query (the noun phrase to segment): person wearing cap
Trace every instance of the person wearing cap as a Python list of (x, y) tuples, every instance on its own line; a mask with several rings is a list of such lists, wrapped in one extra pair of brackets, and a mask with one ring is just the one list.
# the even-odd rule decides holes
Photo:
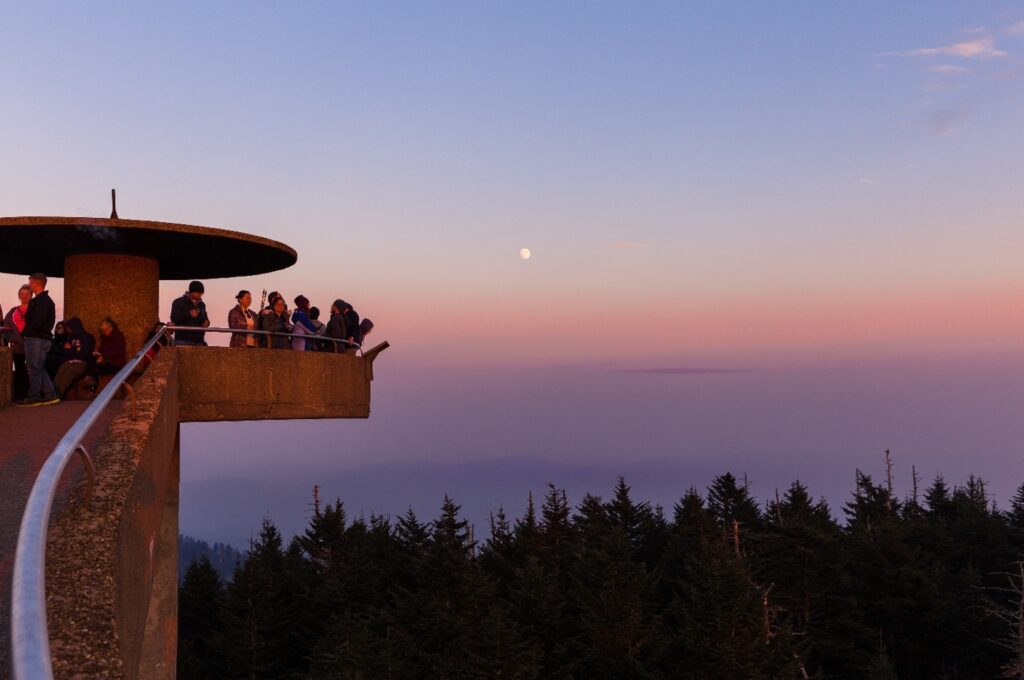
[[(312, 321), (309, 316), (310, 306), (309, 299), (300, 294), (294, 301), (296, 308), (292, 315), (291, 320), (293, 327), (292, 332), (299, 335), (312, 335), (316, 334), (316, 329)], [(312, 342), (304, 339), (300, 337), (292, 338), (292, 349), (298, 351), (306, 351), (311, 349)]]
[(33, 294), (25, 313), (25, 325), (21, 332), (23, 339), (29, 383), (29, 390), (25, 399), (16, 404), (20, 406), (34, 406), (55, 404), (59, 402), (54, 386), (45, 368), (46, 356), (50, 348), (52, 337), (51, 333), (56, 319), (55, 306), (46, 289), (47, 277), (42, 272), (29, 276), (28, 286)]
[[(204, 285), (198, 281), (191, 281), (188, 290), (182, 297), (176, 299), (172, 304), (170, 317), (171, 325), (204, 328), (210, 325), (207, 314), (205, 303), (201, 300), (205, 292)], [(180, 330), (175, 335), (175, 344), (179, 346), (206, 346), (204, 331)]]
[[(248, 290), (241, 290), (236, 297), (238, 304), (228, 313), (228, 326), (233, 329), (252, 330), (256, 329), (259, 323), (258, 315), (251, 310), (252, 296)], [(234, 333), (231, 338), (229, 346), (233, 348), (255, 348), (257, 344), (255, 335), (250, 334)]]

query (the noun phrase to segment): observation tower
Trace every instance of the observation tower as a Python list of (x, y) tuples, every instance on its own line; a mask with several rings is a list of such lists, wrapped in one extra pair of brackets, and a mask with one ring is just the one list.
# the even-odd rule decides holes
[(222, 229), (164, 222), (118, 219), (115, 210), (110, 218), (68, 217), (0, 217), (0, 272), (27, 275), (40, 271), (51, 278), (64, 278), (64, 318), (79, 317), (88, 331), (95, 333), (103, 317), (110, 316), (117, 321), (125, 335), (129, 354), (133, 354), (159, 318), (159, 281), (226, 278), (263, 274), (293, 266), (297, 260), (297, 252), (284, 244), (258, 236)]
[[(115, 318), (126, 337), (130, 361), (93, 400), (24, 409), (10, 407), (12, 348), (0, 347), (0, 569), (0, 676), (24, 680), (55, 677), (174, 678), (176, 669), (178, 524), (180, 423), (320, 418), (368, 418), (374, 360), (389, 344), (331, 352), (288, 351), (218, 347), (163, 347), (147, 368), (143, 355), (163, 337), (146, 339), (160, 318), (159, 281), (237, 277), (273, 272), (297, 263), (297, 252), (282, 243), (254, 235), (208, 227), (117, 218), (116, 207), (110, 218), (68, 217), (0, 217), (0, 272), (26, 275), (37, 272), (64, 279), (64, 318), (79, 317), (93, 334), (104, 317)], [(206, 333), (231, 332), (211, 326)]]

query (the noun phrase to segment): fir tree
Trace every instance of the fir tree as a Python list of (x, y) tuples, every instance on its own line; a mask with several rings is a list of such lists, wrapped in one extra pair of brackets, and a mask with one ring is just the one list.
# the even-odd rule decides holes
[(1019, 649), (1008, 650), (1006, 625), (991, 612), (1011, 613), (1021, 598), (1001, 581), (1022, 553), (1024, 486), (1003, 513), (991, 500), (982, 481), (973, 477), (953, 489), (939, 476), (923, 495), (923, 505), (897, 499), (889, 488), (858, 472), (855, 490), (844, 508), (845, 526), (838, 525), (827, 505), (797, 481), (761, 509), (730, 474), (714, 479), (705, 502), (692, 487), (675, 506), (672, 520), (633, 496), (622, 478), (608, 503), (587, 493), (573, 513), (564, 492), (551, 485), (538, 511), (530, 497), (526, 515), (512, 522), (499, 508), (489, 538), (478, 552), (458, 506), (446, 498), (436, 521), (424, 525), (411, 510), (393, 524), (385, 517), (347, 519), (340, 501), (313, 514), (306, 531), (284, 548), (281, 536), (268, 519), (225, 586), (207, 561), (191, 565), (181, 586), (179, 675), (183, 677), (452, 678), (642, 677), (723, 678), (992, 678), (1019, 665)]
[(730, 472), (715, 478), (708, 490), (707, 497), (707, 507), (711, 514), (726, 531), (732, 531), (734, 520), (746, 530), (756, 528), (760, 520), (760, 513), (757, 504), (751, 496), (746, 485), (739, 485), (735, 477)]
[(179, 678), (216, 679), (224, 676), (226, 670), (222, 664), (223, 644), (223, 622), (222, 611), (223, 585), (218, 574), (206, 555), (193, 562), (187, 571), (179, 593), (177, 670)]
[(265, 519), (257, 538), (251, 542), (247, 560), (236, 569), (226, 594), (225, 617), (228, 634), (226, 642), (226, 657), (231, 676), (251, 678), (283, 677), (293, 672), (301, 673), (304, 668), (303, 660), (293, 657), (291, 644), (296, 611), (293, 605), (291, 583), (286, 579), (281, 535), (269, 519)]
[(630, 496), (630, 489), (623, 477), (619, 477), (611, 500), (606, 507), (610, 522), (625, 532), (630, 544), (633, 558), (644, 563), (649, 568), (653, 568), (660, 559), (667, 540), (667, 533), (664, 518), (654, 512), (648, 502), (635, 503)]

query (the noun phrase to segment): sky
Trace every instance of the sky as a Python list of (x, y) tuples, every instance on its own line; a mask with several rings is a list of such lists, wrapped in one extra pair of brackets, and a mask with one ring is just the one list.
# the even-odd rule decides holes
[[(183, 487), (225, 477), (310, 486), (319, 478), (380, 464), (442, 463), (454, 494), (464, 490), (457, 463), (534, 460), (541, 489), (550, 464), (602, 467), (610, 475), (639, 461), (676, 466), (700, 460), (709, 464), (649, 494), (666, 503), (717, 470), (761, 469), (752, 487), (763, 499), (787, 479), (810, 477), (839, 506), (857, 465), (880, 472), (882, 449), (892, 447), (905, 483), (910, 465), (960, 481), (973, 471), (988, 477), (997, 500), (1005, 500), (1024, 476), (1019, 460), (1024, 287), (1019, 265), (1024, 213), (1024, 6), (1012, 3), (280, 3), (33, 3), (5, 7), (0, 33), (0, 215), (107, 215), (110, 188), (117, 187), (119, 216), (237, 229), (286, 242), (300, 253), (295, 267), (266, 276), (205, 282), (211, 318), (224, 318), (239, 288), (303, 293), (323, 308), (342, 296), (377, 324), (377, 338), (393, 344), (378, 362), (371, 421), (184, 426)], [(0, 275), (0, 305), (12, 304), (19, 279)], [(186, 283), (162, 283), (162, 310)]]

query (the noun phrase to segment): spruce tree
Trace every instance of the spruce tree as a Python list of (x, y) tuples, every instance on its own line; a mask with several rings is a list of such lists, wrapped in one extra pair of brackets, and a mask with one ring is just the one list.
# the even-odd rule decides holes
[(623, 477), (619, 477), (611, 500), (606, 506), (610, 522), (624, 531), (629, 541), (633, 558), (644, 563), (648, 569), (653, 569), (660, 559), (667, 542), (667, 526), (663, 517), (653, 510), (648, 502), (634, 502), (630, 496), (630, 488)]
[(188, 568), (179, 593), (177, 670), (179, 678), (214, 679), (224, 677), (226, 670), (223, 665), (224, 650), (222, 605), (223, 593), (223, 583), (209, 559), (204, 555)]
[(832, 677), (856, 677), (864, 673), (869, 664), (869, 655), (857, 646), (856, 641), (869, 639), (872, 633), (862, 622), (856, 600), (847, 593), (848, 585), (842, 558), (842, 533), (824, 500), (814, 501), (803, 484), (796, 480), (780, 499), (770, 502), (766, 511), (764, 532), (756, 537), (758, 546), (754, 569), (759, 583), (771, 585), (770, 602), (775, 607), (779, 623), (787, 624), (793, 635), (806, 642), (798, 652), (800, 662), (809, 673)]
[(633, 547), (625, 527), (611, 523), (604, 526), (593, 524), (582, 536), (573, 565), (571, 586), (572, 608), (578, 620), (579, 632), (572, 640), (574, 650), (570, 676), (596, 678), (632, 678), (649, 677), (650, 650), (657, 633), (658, 622), (653, 614), (653, 589), (645, 565), (634, 559)]
[(730, 472), (715, 478), (707, 491), (707, 507), (711, 514), (725, 531), (732, 531), (734, 522), (738, 523), (744, 531), (755, 529), (760, 521), (760, 512), (756, 502), (751, 496), (746, 484), (740, 485)]
[(470, 541), (468, 523), (459, 516), (460, 507), (445, 495), (440, 515), (432, 524), (429, 537), (420, 557), (410, 564), (415, 571), (415, 585), (398, 593), (395, 607), (393, 632), (396, 636), (403, 662), (400, 673), (411, 673), (410, 677), (466, 677), (474, 667), (473, 660), (467, 654), (482, 617), (480, 596), (481, 580), (472, 559), (474, 544)]
[(235, 570), (226, 593), (225, 617), (228, 633), (225, 650), (230, 675), (234, 677), (257, 678), (283, 677), (304, 671), (304, 661), (291, 655), (296, 611), (289, 582), (286, 577), (281, 535), (268, 517), (263, 522), (259, 535), (250, 544), (248, 559)]

